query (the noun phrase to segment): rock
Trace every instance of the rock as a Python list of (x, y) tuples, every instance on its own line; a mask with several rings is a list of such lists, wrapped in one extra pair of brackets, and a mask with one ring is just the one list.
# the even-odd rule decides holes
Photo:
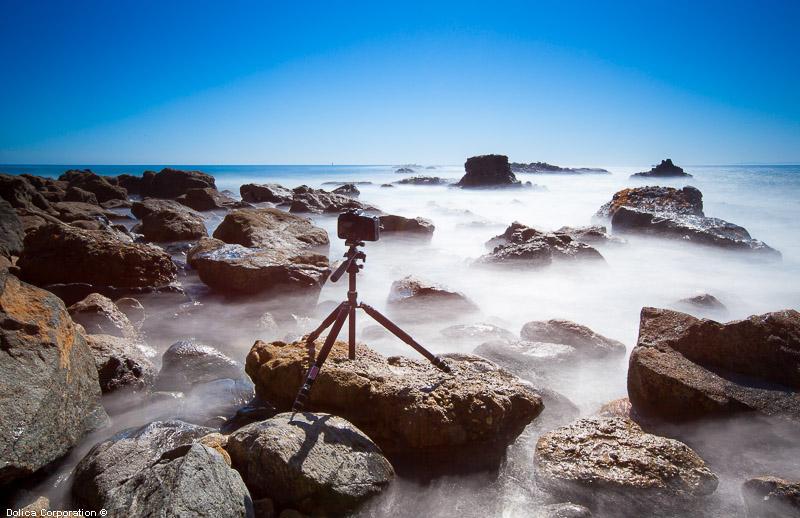
[[(425, 469), (436, 471), (468, 471), (496, 467), (503, 457), (506, 448), (543, 409), (542, 401), (531, 386), (485, 360), (469, 355), (448, 355), (445, 360), (454, 372), (449, 376), (425, 360), (400, 357), (385, 358), (358, 342), (355, 360), (348, 360), (348, 343), (335, 341), (329, 357), (318, 375), (305, 408), (310, 411), (332, 413), (350, 421), (376, 442), (398, 470), (407, 466), (418, 474)], [(306, 343), (256, 342), (247, 357), (246, 370), (256, 385), (256, 393), (262, 400), (271, 402), (280, 412), (289, 410), (322, 344), (318, 339), (312, 351)]]
[(572, 227), (564, 226), (558, 229), (555, 233), (561, 233), (569, 235), (575, 240), (582, 243), (590, 244), (600, 244), (609, 242), (616, 243), (624, 243), (624, 240), (618, 237), (611, 236), (607, 231), (607, 227), (600, 225), (592, 225), (590, 226), (576, 228)]
[(143, 235), (146, 240), (156, 242), (193, 241), (209, 236), (202, 218), (185, 211), (179, 211), (168, 209), (162, 209), (147, 214), (139, 225), (135, 226), (132, 231)]
[(487, 245), (496, 245), (492, 252), (477, 259), (475, 264), (482, 265), (501, 265), (522, 268), (538, 268), (548, 266), (554, 261), (595, 260), (604, 262), (604, 258), (596, 249), (584, 243), (578, 241), (568, 234), (559, 232), (545, 232), (514, 222), (505, 232), (489, 241)]
[(638, 188), (626, 189), (619, 191), (613, 195), (612, 200), (601, 207), (595, 215), (596, 218), (611, 219), (619, 208), (626, 207), (673, 216), (684, 215), (704, 216), (703, 210), (702, 193), (696, 188), (689, 186), (679, 189), (647, 186)]
[(55, 202), (52, 206), (60, 220), (64, 222), (70, 223), (78, 221), (90, 221), (94, 220), (107, 224), (111, 218), (120, 216), (118, 214), (107, 211), (98, 205), (72, 201)]
[(380, 217), (381, 233), (402, 232), (408, 234), (416, 234), (427, 237), (431, 237), (436, 228), (430, 220), (419, 217), (413, 219), (395, 215), (385, 215)]
[(150, 245), (123, 241), (114, 234), (106, 231), (91, 231), (50, 224), (46, 224), (26, 235), (23, 251), (17, 263), (25, 280), (39, 284), (62, 283), (86, 283), (97, 286), (114, 286), (122, 288), (164, 286), (177, 281), (177, 269), (170, 256), (161, 249)]
[(62, 301), (50, 293), (20, 281), (5, 269), (0, 268), (0, 381), (0, 484), (6, 484), (18, 478), (27, 476), (64, 455), (88, 433), (106, 424), (108, 419), (101, 403), (101, 393), (94, 361), (84, 338), (79, 334)]
[(286, 212), (278, 209), (267, 208), (265, 209), (248, 209), (236, 210), (226, 215), (224, 219), (213, 233), (213, 237), (229, 244), (236, 244), (251, 248), (265, 248), (280, 250), (324, 249), (326, 253), (330, 243), (327, 232), (323, 229), (316, 226), (307, 218)]
[(293, 199), (289, 211), (293, 213), (316, 213), (316, 214), (341, 212), (351, 208), (360, 209), (368, 211), (378, 211), (378, 209), (348, 196), (338, 194), (330, 193), (320, 189), (313, 189), (307, 186), (303, 185), (293, 189)]
[(343, 418), (327, 414), (299, 413), (292, 418), (292, 413), (283, 413), (265, 421), (251, 424), (231, 434), (227, 446), (233, 465), (242, 475), (255, 498), (271, 498), (278, 508), (305, 506), (318, 509), (325, 514), (341, 514), (353, 511), (360, 503), (377, 494), (394, 478), (394, 470), (378, 448), (364, 433)]
[(628, 373), (628, 395), (633, 406), (642, 413), (669, 420), (682, 421), (706, 417), (723, 416), (748, 411), (783, 417), (795, 422), (800, 420), (800, 313), (790, 310), (774, 312), (724, 324), (666, 309), (642, 308), (638, 343), (631, 354)]
[(686, 445), (678, 441), (645, 433), (631, 420), (615, 417), (591, 417), (576, 420), (565, 426), (545, 434), (537, 442), (534, 460), (536, 479), (539, 485), (557, 497), (585, 503), (602, 511), (639, 516), (644, 509), (648, 514), (665, 507), (684, 505), (716, 491), (718, 480), (702, 459)]
[(33, 185), (25, 178), (20, 176), (4, 174), (0, 174), (0, 197), (9, 203), (13, 208), (37, 209), (47, 211), (50, 209), (50, 203), (37, 188)]
[(278, 412), (274, 407), (257, 396), (256, 396), (245, 405), (237, 409), (234, 415), (224, 422), (221, 428), (221, 432), (225, 434), (229, 434), (249, 424), (274, 417)]
[(197, 263), (196, 259), (200, 255), (208, 252), (212, 252), (225, 245), (225, 243), (218, 239), (205, 237), (207, 238), (202, 238), (187, 252), (186, 259), (187, 265), (195, 269), (197, 268)]
[(653, 167), (649, 172), (641, 172), (633, 174), (630, 178), (649, 177), (665, 178), (668, 177), (692, 177), (692, 175), (684, 172), (683, 168), (674, 165), (671, 159), (667, 158), (661, 162), (658, 166)]
[(481, 323), (476, 324), (464, 325), (453, 325), (441, 330), (440, 333), (443, 337), (451, 341), (466, 345), (475, 345), (491, 341), (498, 341), (515, 340), (517, 337), (511, 332), (491, 324)]
[(242, 365), (215, 348), (192, 340), (173, 343), (162, 356), (162, 364), (156, 389), (162, 391), (188, 391), (191, 387), (218, 380), (228, 378), (235, 380), (245, 379)]
[(396, 169), (395, 173), (406, 174), (411, 174), (415, 173), (415, 170), (411, 168), (407, 167), (401, 167), (397, 169)]
[(122, 174), (115, 177), (108, 177), (109, 182), (113, 183), (125, 189), (129, 195), (140, 195), (141, 191), (142, 177), (128, 174)]
[(187, 190), (185, 194), (177, 198), (176, 201), (193, 209), (199, 211), (205, 211), (218, 209), (229, 210), (250, 207), (249, 203), (231, 198), (210, 187), (204, 188), (194, 188)]
[(403, 185), (448, 185), (450, 182), (446, 180), (439, 177), (431, 177), (424, 176), (418, 177), (406, 178), (393, 183)]
[(231, 418), (236, 415), (238, 409), (248, 404), (254, 397), (254, 385), (248, 380), (242, 380), (243, 371), (239, 371), (237, 379), (220, 379), (196, 386), (187, 394), (182, 411), (179, 416), (181, 420), (208, 426), (219, 428)]
[(0, 198), (0, 256), (10, 259), (13, 256), (19, 256), (23, 247), (24, 231), (22, 221), (9, 203)]
[(611, 356), (623, 356), (626, 351), (625, 345), (618, 341), (610, 339), (596, 333), (587, 327), (576, 323), (561, 319), (552, 319), (548, 321), (534, 321), (526, 323), (522, 329), (520, 335), (523, 340), (534, 342), (545, 342), (557, 344), (565, 344), (572, 347), (582, 355), (595, 358), (601, 358)]
[(69, 201), (85, 203), (95, 205), (100, 205), (95, 194), (75, 186), (69, 186), (66, 191), (65, 195), (62, 200), (57, 201)]
[[(193, 254), (192, 261), (197, 269), (202, 282), (217, 291), (234, 295), (249, 295), (263, 293), (280, 293), (295, 292), (316, 298), (331, 272), (327, 257), (318, 253), (307, 251), (291, 251), (287, 252), (277, 249), (269, 249), (247, 248), (240, 245), (224, 244), (218, 248), (204, 253)], [(203, 246), (210, 245), (206, 241)]]
[(674, 308), (698, 317), (703, 317), (717, 319), (724, 318), (729, 315), (729, 310), (725, 305), (712, 295), (707, 293), (681, 299), (674, 304)]
[(76, 505), (85, 510), (105, 510), (111, 516), (187, 516), (252, 517), (253, 513), (250, 495), (239, 474), (227, 465), (222, 455), (212, 448), (198, 442), (214, 430), (177, 421), (165, 421), (123, 431), (110, 439), (95, 446), (75, 467), (72, 492)]
[(742, 485), (742, 493), (747, 510), (748, 516), (763, 518), (788, 518), (800, 515), (800, 482), (794, 482), (773, 477), (758, 477), (746, 480)]
[(151, 197), (156, 198), (175, 198), (187, 193), (188, 189), (199, 188), (211, 188), (216, 189), (214, 178), (210, 175), (199, 171), (187, 171), (164, 168), (160, 172), (156, 173), (152, 171), (145, 171), (142, 178), (140, 189), (141, 198)]
[(535, 342), (514, 340), (510, 341), (493, 340), (483, 343), (475, 348), (474, 354), (496, 362), (505, 368), (518, 375), (527, 378), (534, 374), (541, 374), (541, 369), (550, 365), (571, 363), (584, 359), (574, 347), (564, 344), (544, 342)]
[(59, 180), (68, 182), (69, 187), (76, 187), (94, 194), (99, 204), (113, 199), (128, 200), (128, 194), (125, 188), (113, 184), (106, 178), (96, 174), (87, 169), (82, 171), (76, 170), (69, 170), (60, 176)]
[(245, 202), (255, 203), (264, 202), (268, 202), (275, 203), (279, 205), (291, 203), (294, 195), (292, 191), (278, 184), (245, 184), (240, 187), (240, 194)]
[(129, 339), (103, 334), (88, 334), (86, 339), (94, 357), (100, 384), (103, 393), (109, 393), (117, 391), (124, 391), (126, 395), (131, 393), (143, 396), (148, 395), (154, 386), (159, 372), (156, 367), (136, 344)]
[(93, 293), (82, 300), (70, 306), (68, 310), (74, 322), (82, 325), (88, 334), (105, 334), (117, 337), (123, 337), (134, 341), (140, 339), (138, 333), (126, 315), (108, 298), (98, 293)]
[[(22, 224), (25, 235), (49, 223), (60, 225), (64, 223), (49, 213), (38, 209), (14, 208), (15, 211), (19, 217)], [(52, 213), (56, 213), (55, 211), (51, 209)]]
[(568, 503), (561, 503), (557, 504), (548, 504), (539, 508), (534, 516), (536, 518), (592, 518), (592, 513), (588, 508), (578, 504)]
[(136, 332), (140, 331), (146, 318), (146, 313), (144, 307), (137, 299), (130, 297), (124, 297), (114, 301), (117, 307), (128, 319)]
[(143, 219), (149, 214), (161, 210), (168, 210), (188, 213), (196, 218), (203, 219), (202, 214), (174, 200), (165, 200), (152, 198), (148, 198), (138, 202), (134, 202), (131, 206), (131, 213), (138, 219)]
[(544, 162), (520, 163), (515, 162), (510, 164), (512, 172), (544, 174), (565, 174), (569, 175), (576, 174), (612, 174), (608, 171), (601, 168), (567, 168), (549, 164)]
[(475, 156), (468, 159), (465, 164), (465, 169), (466, 173), (456, 185), (460, 187), (468, 187), (473, 188), (478, 187), (521, 186), (520, 182), (515, 176), (510, 167), (507, 156), (503, 155), (484, 155), (482, 156)]
[(360, 195), (360, 191), (357, 188), (354, 183), (349, 183), (340, 186), (334, 189), (333, 189), (332, 193), (336, 194), (345, 195), (353, 197), (357, 197)]
[(477, 305), (462, 293), (453, 290), (446, 286), (423, 279), (416, 276), (409, 275), (398, 281), (393, 282), (387, 301), (387, 308), (394, 314), (409, 318), (436, 318), (443, 312), (471, 313), (478, 311)]

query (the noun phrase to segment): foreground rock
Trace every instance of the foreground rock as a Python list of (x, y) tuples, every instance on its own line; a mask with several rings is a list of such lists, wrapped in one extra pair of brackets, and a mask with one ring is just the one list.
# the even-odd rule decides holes
[[(400, 357), (384, 358), (362, 344), (357, 344), (357, 360), (348, 360), (348, 344), (337, 341), (315, 383), (306, 407), (309, 411), (333, 413), (346, 419), (365, 432), (382, 449), (397, 470), (409, 466), (412, 471), (426, 467), (436, 471), (474, 470), (498, 466), (506, 448), (543, 409), (542, 401), (532, 387), (487, 361), (468, 355), (448, 356), (445, 360), (454, 372), (452, 376), (441, 372), (426, 360)], [(287, 344), (283, 342), (265, 343), (257, 340), (247, 357), (246, 370), (255, 383), (258, 396), (283, 411), (289, 410), (323, 342), (315, 341), (313, 354), (305, 342)]]
[(395, 215), (380, 216), (381, 233), (387, 233), (401, 232), (407, 235), (410, 234), (430, 238), (436, 228), (431, 221), (421, 217), (411, 218), (407, 218)]
[(655, 212), (671, 216), (688, 215), (704, 216), (703, 210), (702, 193), (696, 188), (689, 186), (679, 189), (667, 187), (646, 187), (624, 189), (614, 194), (611, 201), (603, 205), (594, 216), (603, 219), (611, 219), (619, 208), (623, 207), (632, 208), (650, 212)]
[(487, 187), (503, 187), (512, 186), (519, 187), (521, 184), (512, 171), (506, 155), (484, 155), (468, 158), (465, 164), (465, 169), (466, 173), (456, 185), (460, 187), (476, 188)]
[(236, 210), (226, 215), (224, 219), (213, 233), (213, 237), (229, 244), (236, 244), (251, 248), (266, 248), (282, 250), (327, 249), (329, 245), (329, 240), (326, 230), (316, 226), (307, 218), (277, 209), (267, 208), (265, 209), (250, 209)]
[(53, 283), (85, 283), (97, 286), (114, 286), (123, 288), (164, 286), (177, 281), (177, 269), (169, 254), (159, 248), (150, 245), (125, 241), (113, 233), (104, 231), (93, 231), (49, 224), (41, 227), (26, 236), (24, 250), (18, 262), (23, 277), (27, 280), (41, 285)]
[(552, 319), (547, 321), (534, 321), (526, 323), (523, 327), (520, 334), (521, 338), (526, 341), (568, 345), (575, 349), (581, 355), (585, 357), (598, 358), (613, 356), (622, 356), (626, 351), (625, 345), (619, 341), (608, 338), (596, 333), (586, 326), (562, 319)]
[(212, 429), (175, 421), (165, 421), (123, 431), (92, 449), (75, 468), (72, 492), (76, 505), (85, 510), (106, 511), (112, 516), (194, 516), (253, 517), (252, 501), (240, 475), (228, 466), (223, 456), (213, 448), (199, 443)]
[(319, 189), (314, 189), (304, 185), (293, 189), (293, 199), (289, 210), (293, 213), (315, 213), (317, 214), (341, 212), (352, 208), (375, 212), (380, 212), (377, 208), (346, 195), (332, 193)]
[(784, 417), (796, 422), (800, 421), (800, 312), (787, 310), (755, 316), (725, 324), (666, 309), (644, 308), (641, 313), (639, 340), (630, 357), (628, 376), (628, 391), (631, 404), (641, 412), (669, 420), (682, 421), (706, 417), (716, 417), (751, 411)]
[(486, 245), (496, 245), (492, 252), (477, 259), (475, 264), (492, 265), (503, 265), (522, 268), (539, 268), (547, 266), (557, 261), (592, 260), (605, 261), (599, 251), (589, 245), (574, 239), (570, 234), (561, 232), (544, 232), (524, 225), (515, 221), (505, 232), (489, 241)]
[(240, 194), (245, 202), (255, 203), (264, 202), (274, 203), (279, 205), (286, 204), (290, 204), (294, 195), (292, 191), (278, 184), (245, 184), (240, 187)]
[(759, 477), (746, 480), (742, 486), (742, 493), (749, 516), (756, 516), (762, 518), (786, 518), (800, 515), (800, 482), (794, 482), (773, 477)]
[(453, 313), (472, 313), (478, 311), (477, 305), (462, 293), (453, 290), (443, 285), (414, 276), (408, 276), (392, 283), (387, 301), (387, 307), (392, 314), (406, 318), (428, 319), (436, 318), (444, 312)]
[(135, 226), (132, 231), (143, 235), (147, 241), (156, 242), (195, 241), (208, 235), (203, 218), (184, 210), (162, 209), (148, 213), (143, 219), (141, 223)]
[(13, 256), (19, 256), (23, 247), (24, 231), (22, 222), (17, 214), (9, 203), (0, 198), (0, 256), (9, 259)]
[(226, 378), (237, 380), (244, 378), (243, 366), (212, 346), (204, 345), (192, 340), (177, 342), (170, 346), (162, 357), (162, 364), (157, 387), (160, 391), (187, 391), (194, 386)]
[(580, 419), (544, 435), (538, 441), (535, 455), (536, 479), (540, 486), (558, 497), (587, 504), (602, 511), (614, 511), (612, 515), (626, 514), (640, 516), (645, 509), (648, 514), (660, 509), (684, 504), (715, 492), (718, 483), (716, 475), (710, 471), (703, 460), (687, 446), (679, 441), (644, 433), (634, 422), (624, 418), (592, 417)]
[(85, 340), (77, 331), (62, 301), (49, 292), (21, 282), (4, 268), (0, 269), (0, 393), (0, 485), (28, 475), (57, 459), (78, 443), (85, 434), (105, 424), (108, 418), (101, 404), (101, 394), (95, 362)]
[(357, 428), (342, 418), (327, 414), (299, 413), (292, 420), (291, 413), (284, 413), (261, 422), (251, 424), (230, 435), (227, 447), (234, 467), (240, 472), (255, 499), (270, 498), (278, 508), (303, 508), (326, 514), (343, 514), (353, 510), (365, 500), (379, 493), (394, 478), (394, 470), (375, 444)]
[(683, 168), (674, 165), (671, 159), (667, 158), (661, 162), (658, 166), (653, 167), (649, 172), (641, 172), (633, 174), (630, 178), (653, 177), (659, 178), (680, 177), (692, 177), (692, 175), (684, 172)]
[(169, 168), (164, 168), (160, 172), (146, 171), (143, 174), (140, 187), (140, 193), (142, 198), (152, 197), (155, 198), (174, 198), (186, 194), (190, 189), (197, 188), (201, 189), (208, 188), (216, 189), (214, 178), (210, 175), (199, 171), (186, 171)]

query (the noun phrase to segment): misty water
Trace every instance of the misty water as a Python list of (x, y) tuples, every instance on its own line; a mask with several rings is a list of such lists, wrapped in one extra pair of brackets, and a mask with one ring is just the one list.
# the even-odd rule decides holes
[[(218, 189), (237, 193), (241, 184), (275, 182), (290, 188), (303, 184), (333, 190), (323, 182), (373, 182), (359, 185), (360, 199), (390, 214), (428, 218), (437, 227), (430, 242), (383, 233), (381, 240), (365, 245), (365, 268), (358, 276), (358, 298), (384, 313), (391, 283), (412, 274), (462, 292), (481, 309), (476, 315), (443, 311), (422, 321), (402, 321), (403, 328), (433, 353), (472, 352), (478, 344), (446, 339), (440, 331), (454, 324), (492, 323), (517, 335), (525, 322), (555, 318), (569, 319), (626, 344), (628, 353), (636, 345), (641, 307), (650, 306), (688, 310), (678, 300), (709, 293), (726, 305), (728, 311), (694, 315), (726, 321), (783, 309), (800, 309), (800, 167), (685, 167), (695, 178), (659, 180), (630, 180), (629, 175), (650, 167), (612, 168), (609, 175), (516, 175), (543, 188), (465, 190), (444, 186), (400, 185), (381, 187), (409, 176), (395, 173), (395, 167), (225, 169), (220, 166), (214, 168), (192, 167), (214, 174)], [(592, 225), (594, 213), (620, 189), (646, 185), (695, 186), (703, 193), (704, 213), (745, 227), (753, 237), (782, 252), (781, 262), (748, 253), (726, 251), (674, 240), (626, 237), (624, 243), (595, 244), (606, 262), (557, 263), (538, 270), (476, 267), (472, 261), (490, 251), (485, 244), (515, 221), (544, 230)], [(334, 305), (346, 297), (347, 280), (325, 284), (317, 305), (266, 296), (243, 300), (218, 296), (205, 287), (191, 270), (184, 270), (179, 279), (193, 299), (192, 303), (166, 296), (141, 298), (148, 311), (146, 338), (156, 353), (154, 361), (175, 341), (192, 338), (216, 347), (242, 362), (254, 341), (293, 338), (313, 329)], [(507, 460), (497, 473), (444, 477), (424, 482), (401, 478), (359, 512), (359, 516), (529, 516), (548, 499), (537, 487), (533, 472), (533, 450), (540, 434), (564, 423), (544, 412), (508, 449)], [(693, 515), (744, 516), (738, 488), (746, 478), (766, 475), (800, 481), (800, 443), (775, 425), (751, 417), (719, 423), (678, 427), (674, 434), (698, 451), (721, 481), (707, 508), (693, 509)], [(548, 388), (568, 397), (586, 417), (613, 399), (626, 397), (627, 355), (611, 362), (580, 364)], [(375, 322), (359, 312), (358, 339), (382, 354), (418, 357), (416, 352), (389, 334), (375, 333)], [(115, 430), (154, 418), (159, 411), (149, 408), (117, 417), (112, 427), (87, 441), (83, 451)], [(331, 236), (330, 259), (336, 262), (345, 252), (344, 242), (336, 238), (336, 215), (309, 216)], [(463, 166), (416, 170), (418, 174), (457, 180), (464, 174)], [(220, 221), (221, 214), (208, 213), (209, 235)], [(182, 250), (172, 253), (180, 262)]]

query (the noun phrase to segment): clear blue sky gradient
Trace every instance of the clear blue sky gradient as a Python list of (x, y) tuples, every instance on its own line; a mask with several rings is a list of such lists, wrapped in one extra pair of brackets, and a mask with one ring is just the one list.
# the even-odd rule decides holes
[(643, 165), (671, 156), (678, 164), (800, 163), (800, 2), (400, 2), (144, 2), (0, 0), (0, 163), (170, 164), (347, 164), (394, 163), (457, 164), (476, 154), (503, 153), (515, 161), (546, 161), (562, 165)]

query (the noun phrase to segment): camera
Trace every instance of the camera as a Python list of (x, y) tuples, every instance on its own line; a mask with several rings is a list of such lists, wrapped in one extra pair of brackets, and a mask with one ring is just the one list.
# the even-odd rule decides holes
[(366, 214), (360, 209), (350, 209), (339, 214), (337, 232), (339, 238), (354, 242), (359, 241), (378, 241), (380, 233), (380, 220), (378, 216)]

